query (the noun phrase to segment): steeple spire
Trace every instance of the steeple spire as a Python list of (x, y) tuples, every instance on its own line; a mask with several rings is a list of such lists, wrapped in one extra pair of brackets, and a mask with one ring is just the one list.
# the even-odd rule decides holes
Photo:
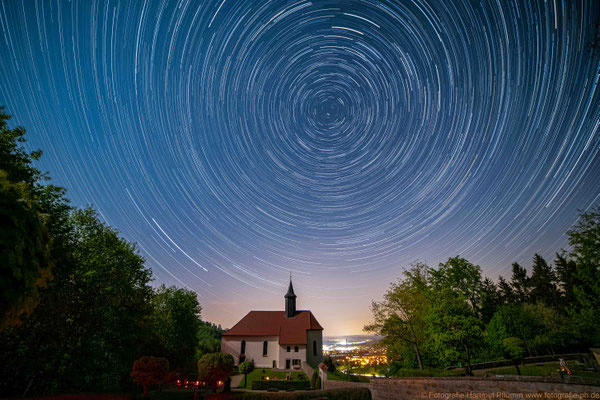
[(290, 281), (289, 285), (288, 290), (285, 296), (285, 310), (286, 318), (290, 318), (295, 316), (296, 312), (296, 296), (293, 289), (292, 280), (292, 274), (290, 271)]

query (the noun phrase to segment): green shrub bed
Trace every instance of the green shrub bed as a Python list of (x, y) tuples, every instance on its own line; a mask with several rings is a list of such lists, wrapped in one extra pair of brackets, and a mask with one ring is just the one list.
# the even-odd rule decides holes
[(310, 382), (307, 380), (257, 380), (252, 382), (251, 386), (252, 390), (266, 390), (272, 388), (282, 390), (286, 390), (290, 389), (301, 390), (310, 389)]

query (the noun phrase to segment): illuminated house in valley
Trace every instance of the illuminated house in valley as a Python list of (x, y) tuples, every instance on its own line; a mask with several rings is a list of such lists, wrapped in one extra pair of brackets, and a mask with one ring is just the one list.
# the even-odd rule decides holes
[(237, 365), (245, 361), (254, 361), (255, 366), (261, 368), (300, 369), (304, 363), (308, 363), (311, 367), (316, 368), (323, 358), (322, 345), (322, 333), (323, 329), (314, 316), (310, 311), (296, 311), (296, 296), (290, 279), (288, 291), (285, 297), (285, 311), (251, 311), (234, 326), (223, 334), (221, 345), (221, 351), (232, 355)]

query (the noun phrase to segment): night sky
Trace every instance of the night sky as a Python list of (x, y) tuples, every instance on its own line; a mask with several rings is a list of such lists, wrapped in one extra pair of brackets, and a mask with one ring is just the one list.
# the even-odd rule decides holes
[(251, 309), (281, 309), (291, 270), (300, 309), (312, 309), (328, 335), (359, 333), (370, 315), (369, 306), (410, 263), (420, 259), (432, 266), (458, 254), (481, 266), (486, 276), (507, 275), (514, 260), (529, 267), (535, 251), (550, 259), (567, 244), (565, 232), (577, 219), (578, 212), (600, 203), (600, 54), (589, 48), (598, 32), (600, 2), (595, 0), (333, 1), (133, 1), (0, 0), (0, 102), (28, 132), (28, 148), (45, 150), (39, 167), (50, 172), (54, 183), (65, 186), (74, 206), (93, 205), (104, 219), (137, 245), (155, 275), (155, 282), (190, 288), (198, 293), (205, 319), (230, 327)]

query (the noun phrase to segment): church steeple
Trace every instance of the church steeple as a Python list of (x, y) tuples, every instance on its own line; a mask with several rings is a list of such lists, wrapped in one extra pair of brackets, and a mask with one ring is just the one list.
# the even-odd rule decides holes
[(296, 312), (296, 296), (293, 289), (292, 281), (291, 276), (291, 272), (290, 274), (290, 281), (288, 289), (288, 291), (284, 297), (285, 297), (285, 310), (286, 318), (290, 318), (295, 316)]

